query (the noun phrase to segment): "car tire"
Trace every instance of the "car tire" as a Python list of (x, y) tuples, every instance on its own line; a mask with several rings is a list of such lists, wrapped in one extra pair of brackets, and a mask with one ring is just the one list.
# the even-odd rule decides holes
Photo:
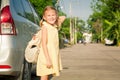
[(24, 65), (23, 69), (22, 80), (31, 80), (31, 70), (32, 64), (28, 63), (25, 59), (24, 61)]

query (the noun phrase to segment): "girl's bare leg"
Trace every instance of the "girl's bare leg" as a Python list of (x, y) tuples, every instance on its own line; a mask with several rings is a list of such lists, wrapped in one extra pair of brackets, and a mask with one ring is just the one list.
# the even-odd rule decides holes
[(46, 76), (41, 76), (41, 79), (39, 80), (48, 80), (48, 75), (44, 75)]

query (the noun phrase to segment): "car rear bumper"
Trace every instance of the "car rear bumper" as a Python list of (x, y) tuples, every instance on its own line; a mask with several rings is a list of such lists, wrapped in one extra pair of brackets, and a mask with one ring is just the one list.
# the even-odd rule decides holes
[(20, 73), (20, 71), (15, 71), (7, 69), (3, 70), (4, 69), (1, 70), (0, 68), (0, 76), (18, 76)]
[(19, 51), (17, 48), (3, 48), (5, 49), (1, 48), (0, 51), (0, 76), (18, 76), (20, 73), (22, 69), (22, 65), (24, 60), (24, 57), (20, 49)]

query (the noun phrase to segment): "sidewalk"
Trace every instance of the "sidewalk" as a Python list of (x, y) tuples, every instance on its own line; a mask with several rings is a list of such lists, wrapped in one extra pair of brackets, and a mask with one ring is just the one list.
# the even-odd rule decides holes
[(71, 47), (65, 48), (60, 50), (62, 58), (63, 67), (63, 71), (62, 71), (60, 76), (59, 77), (55, 77), (51, 80), (120, 80), (120, 47), (106, 46), (105, 46), (102, 44), (89, 44), (85, 45), (81, 44), (76, 44), (78, 45), (75, 45)]

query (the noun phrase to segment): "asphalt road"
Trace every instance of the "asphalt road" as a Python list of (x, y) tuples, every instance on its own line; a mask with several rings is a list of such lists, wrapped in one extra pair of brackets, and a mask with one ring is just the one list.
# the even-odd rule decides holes
[[(120, 80), (120, 47), (110, 46), (106, 46), (102, 44), (85, 44), (87, 45), (80, 44), (76, 44), (76, 45), (62, 49), (60, 51), (62, 58), (63, 67), (63, 71), (62, 71), (60, 76), (58, 77), (54, 77), (50, 80)], [(33, 80), (38, 80), (40, 79), (34, 76)]]

